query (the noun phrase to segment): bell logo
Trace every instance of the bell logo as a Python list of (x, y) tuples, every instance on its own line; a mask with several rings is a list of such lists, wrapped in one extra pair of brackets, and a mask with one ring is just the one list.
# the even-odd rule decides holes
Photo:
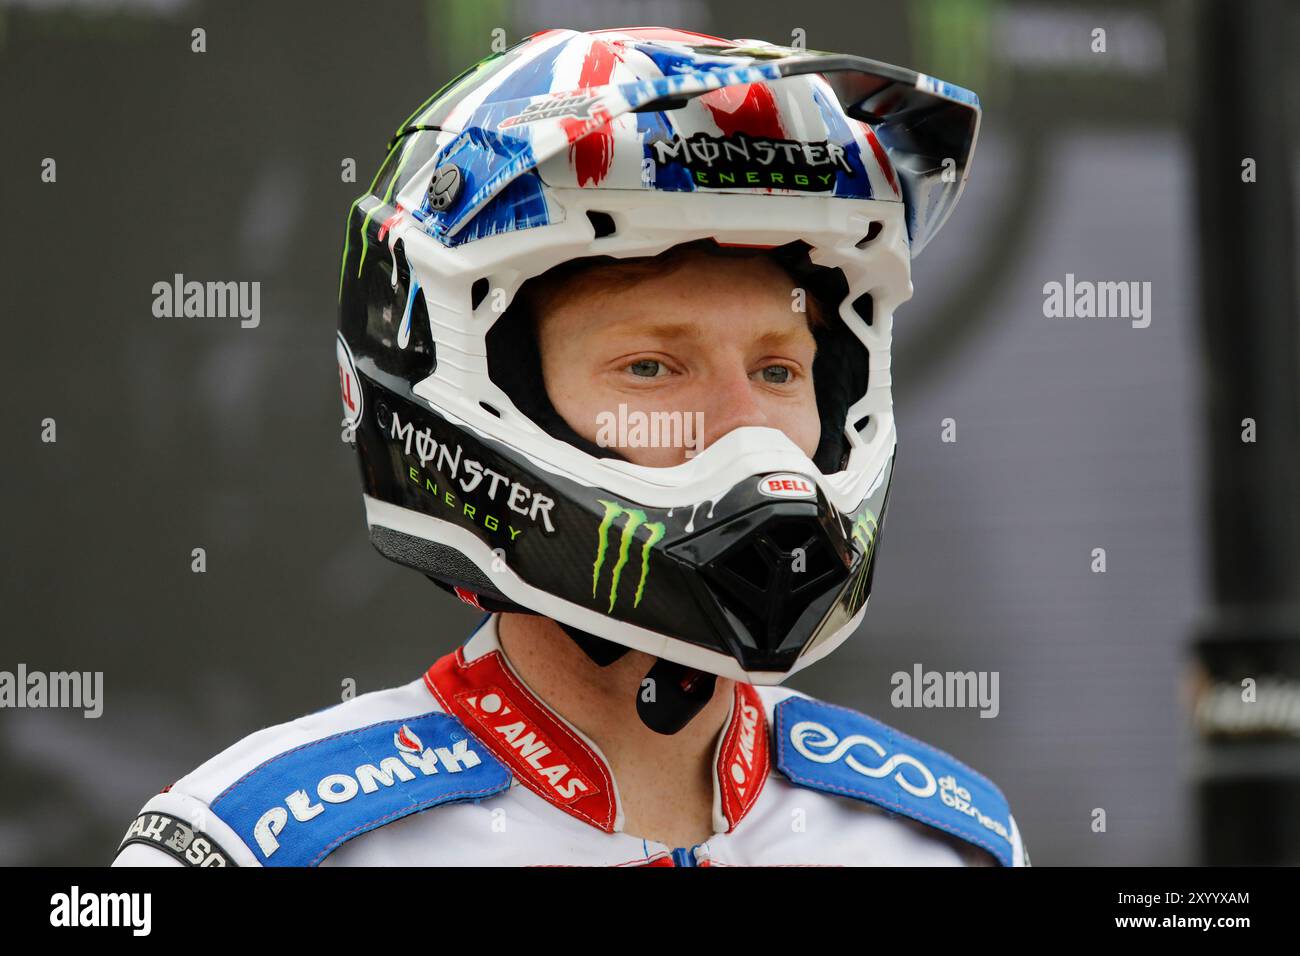
[(336, 351), (344, 424), (354, 427), (359, 423), (363, 413), (361, 389), (351, 351), (340, 332), (336, 342)]
[(767, 475), (758, 482), (758, 490), (766, 496), (782, 498), (798, 498), (815, 497), (816, 489), (812, 481), (805, 476), (789, 473)]

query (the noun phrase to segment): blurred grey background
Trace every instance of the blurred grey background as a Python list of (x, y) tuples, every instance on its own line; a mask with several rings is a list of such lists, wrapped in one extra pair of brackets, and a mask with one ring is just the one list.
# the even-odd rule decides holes
[[(139, 806), (160, 789), (251, 731), (338, 702), (346, 678), (362, 692), (407, 682), (462, 640), (480, 617), (419, 576), (382, 560), (368, 544), (353, 453), (341, 443), (333, 338), (343, 222), (400, 121), (455, 74), (489, 53), (497, 28), (510, 44), (543, 27), (677, 26), (732, 38), (792, 41), (906, 65), (978, 91), (986, 112), (966, 197), (943, 233), (914, 264), (915, 298), (897, 313), (894, 371), (901, 451), (867, 623), (833, 658), (792, 679), (804, 691), (861, 709), (951, 752), (989, 776), (1007, 793), (1036, 865), (1196, 863), (1188, 645), (1207, 602), (1205, 439), (1194, 203), (1190, 2), (1069, 3), (951, 0), (773, 3), (732, 0), (222, 3), (193, 0), (0, 0), (0, 99), (7, 136), (0, 158), (7, 226), (0, 234), (5, 347), (1, 669), (104, 671), (105, 711), (94, 721), (68, 710), (0, 710), (0, 864), (106, 864)], [(261, 281), (262, 324), (154, 318), (152, 286), (178, 273), (189, 279)], [(928, 669), (1000, 671), (1001, 712), (893, 709), (889, 675), (919, 663)], [(1045, 319), (1042, 286), (1070, 274), (1086, 280), (1151, 282), (1153, 321)], [(1277, 78), (1276, 121), (1295, 133), (1295, 69)], [(1277, 41), (1296, 49), (1296, 11), (1285, 6)], [(207, 573), (191, 573), (192, 548), (206, 548)], [(1091, 573), (1092, 549), (1106, 548), (1108, 572)], [(57, 160), (57, 183), (40, 182), (43, 158)], [(1107, 29), (1107, 53), (1090, 52), (1094, 28)], [(1089, 829), (1095, 807), (1107, 809), (1107, 833)], [(57, 420), (57, 443), (41, 443), (44, 418)], [(190, 52), (193, 28), (206, 30), (206, 53)], [(956, 420), (957, 442), (939, 440), (944, 418)], [(347, 158), (357, 161), (357, 183), (340, 178)]]

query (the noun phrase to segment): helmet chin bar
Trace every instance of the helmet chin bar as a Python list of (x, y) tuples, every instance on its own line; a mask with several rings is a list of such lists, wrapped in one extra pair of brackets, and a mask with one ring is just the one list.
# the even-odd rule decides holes
[[(869, 593), (866, 575), (886, 505), (888, 465), (859, 509), (837, 512), (820, 491), (820, 481), (769, 450), (788, 441), (779, 431), (751, 427), (733, 430), (692, 462), (698, 466), (713, 456), (732, 488), (711, 501), (667, 508), (620, 502), (603, 492), (554, 475), (521, 471), (521, 454), (489, 440), (480, 442), (434, 415), (424, 417), (391, 391), (369, 402), (374, 411), (358, 432), (369, 474), (387, 476), (374, 490), (388, 499), (365, 497), (372, 542), (387, 557), (479, 596), (516, 605), (650, 655), (744, 682), (773, 685), (832, 650), (857, 624)], [(422, 466), (418, 444), (396, 436), (399, 411), (411, 437), (431, 434), (429, 449), (455, 441), (454, 456), (509, 475), (522, 474), (533, 489), (519, 488), (520, 497), (555, 503), (553, 534), (522, 505), (500, 513), (512, 521), (509, 553), (492, 549), (506, 544), (504, 525), (483, 528), (458, 520), (461, 500), (447, 490), (452, 454), (437, 468), (432, 457)], [(806, 486), (789, 500), (762, 493), (758, 477), (768, 469), (750, 469), (745, 451), (752, 442), (769, 448), (766, 463)], [(388, 405), (389, 430), (377, 427)], [(556, 542), (563, 546), (562, 560), (555, 560)]]

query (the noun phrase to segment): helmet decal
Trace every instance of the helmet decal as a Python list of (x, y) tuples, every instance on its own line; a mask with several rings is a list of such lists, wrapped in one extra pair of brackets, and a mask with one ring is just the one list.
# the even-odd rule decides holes
[(630, 547), (638, 528), (643, 529), (647, 534), (640, 550), (640, 574), (633, 602), (633, 608), (640, 604), (649, 571), (649, 555), (651, 547), (665, 536), (665, 525), (661, 522), (648, 522), (644, 511), (633, 508), (625, 508), (615, 502), (604, 499), (597, 499), (606, 510), (598, 529), (598, 542), (596, 558), (593, 563), (592, 592), (594, 599), (599, 585), (601, 572), (606, 556), (610, 527), (622, 519), (624, 523), (617, 551), (617, 560), (612, 570), (609, 588), (609, 611), (613, 611), (618, 595), (620, 575), (628, 560)]

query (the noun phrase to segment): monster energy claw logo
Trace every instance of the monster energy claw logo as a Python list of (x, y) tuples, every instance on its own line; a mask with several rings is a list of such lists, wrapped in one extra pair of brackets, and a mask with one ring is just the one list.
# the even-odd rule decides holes
[(878, 528), (876, 517), (869, 509), (865, 509), (863, 513), (856, 518), (852, 528), (851, 537), (862, 545), (865, 553), (869, 554), (875, 539)]
[(606, 557), (609, 529), (620, 517), (627, 516), (619, 543), (617, 560), (613, 568), (610, 586), (608, 611), (612, 613), (616, 603), (621, 573), (628, 561), (630, 550), (638, 528), (644, 527), (648, 533), (640, 552), (640, 576), (634, 598), (634, 607), (638, 606), (642, 598), (649, 571), (649, 554), (653, 545), (663, 538), (666, 532), (665, 525), (659, 522), (648, 522), (644, 511), (637, 509), (625, 509), (616, 502), (598, 499), (606, 510), (598, 530), (599, 540), (596, 558), (593, 564), (593, 582), (592, 597), (596, 598), (601, 571)]
[(864, 557), (858, 577), (853, 586), (849, 604), (854, 608), (859, 607), (865, 585), (873, 547), (878, 531), (877, 519), (870, 509), (866, 509), (855, 519), (851, 533), (851, 539), (858, 542), (863, 546)]

